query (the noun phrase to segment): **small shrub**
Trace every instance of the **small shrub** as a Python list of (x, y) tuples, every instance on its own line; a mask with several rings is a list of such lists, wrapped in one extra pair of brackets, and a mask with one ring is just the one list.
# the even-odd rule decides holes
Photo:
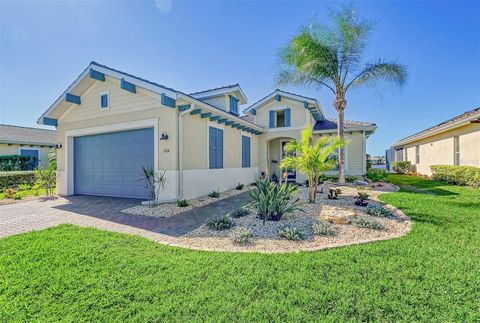
[(4, 190), (4, 194), (5, 198), (14, 198), (17, 192), (17, 190), (13, 188), (8, 188)]
[[(331, 175), (321, 174), (319, 177), (319, 183), (322, 183), (327, 181), (334, 182), (334, 183), (338, 182), (338, 175)], [(346, 176), (345, 177), (345, 181), (348, 183), (353, 183), (358, 180), (358, 177), (350, 175)], [(308, 186), (308, 180), (306, 180), (305, 183), (306, 186)]]
[(251, 230), (246, 228), (240, 228), (234, 232), (232, 240), (234, 244), (243, 245), (247, 245), (247, 244), (251, 243), (250, 239), (253, 235)]
[(221, 194), (220, 193), (218, 190), (213, 190), (212, 192), (208, 194), (209, 197), (214, 198), (219, 198)]
[(0, 172), (0, 190), (8, 188), (15, 188), (22, 184), (34, 185), (38, 179), (36, 171), (16, 171), (14, 172)]
[(314, 223), (312, 226), (312, 231), (314, 235), (319, 236), (331, 236), (336, 235), (336, 231), (333, 228), (332, 224), (329, 223), (324, 221), (319, 221), (321, 222)]
[(14, 200), (21, 200), (22, 198), (22, 196), (18, 191), (13, 197)]
[(437, 181), (445, 182), (456, 185), (467, 185), (475, 187), (480, 187), (480, 167), (470, 166), (462, 166), (440, 165), (435, 165), (430, 167), (433, 173), (432, 178)]
[(380, 230), (384, 229), (383, 225), (377, 221), (369, 218), (365, 216), (358, 216), (353, 220), (353, 224), (358, 227), (363, 228), (373, 229), (376, 230)]
[(33, 195), (38, 196), (39, 196), (40, 193), (41, 183), (38, 182), (36, 183), (32, 186)]
[(32, 189), (30, 188), (32, 187), (28, 184), (20, 184), (19, 186), (19, 190), (24, 191)]
[(278, 231), (278, 235), (282, 238), (293, 241), (299, 241), (305, 239), (305, 235), (303, 231), (303, 230), (300, 229), (292, 226), (286, 225), (284, 225), (280, 227)]
[(373, 168), (368, 170), (366, 175), (368, 179), (369, 179), (374, 182), (383, 181), (387, 181), (388, 179), (387, 173), (385, 169), (375, 169)]
[(186, 207), (190, 205), (191, 204), (187, 201), (189, 200), (183, 199), (181, 200), (177, 200), (177, 202), (176, 202), (178, 207)]
[(230, 215), (232, 218), (236, 218), (243, 217), (249, 214), (250, 212), (249, 210), (242, 208), (241, 208), (234, 210)]
[(231, 228), (234, 224), (233, 220), (230, 217), (226, 216), (223, 216), (219, 217), (213, 218), (207, 221), (207, 225), (210, 229), (217, 230), (223, 230)]
[(236, 190), (242, 190), (244, 188), (244, 184), (238, 183), (236, 187)]
[(371, 215), (377, 217), (392, 217), (393, 215), (391, 211), (381, 206), (377, 205), (371, 205), (367, 206), (366, 212)]
[(392, 169), (396, 172), (400, 174), (406, 174), (412, 171), (413, 169), (412, 165), (410, 161), (394, 161), (396, 162), (392, 162)]

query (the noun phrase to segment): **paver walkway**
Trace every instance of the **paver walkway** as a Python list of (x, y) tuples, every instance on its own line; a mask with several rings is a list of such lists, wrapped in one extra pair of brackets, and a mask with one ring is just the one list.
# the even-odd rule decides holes
[(157, 218), (121, 213), (122, 210), (139, 204), (139, 200), (132, 199), (86, 196), (79, 196), (61, 197), (54, 200), (33, 200), (0, 206), (0, 238), (29, 231), (42, 229), (64, 223), (68, 223), (133, 234), (138, 234), (153, 240), (167, 243), (175, 244), (175, 239), (202, 225), (211, 217), (227, 214), (236, 208), (247, 203), (248, 193), (246, 192), (195, 209), (178, 214), (169, 218)]

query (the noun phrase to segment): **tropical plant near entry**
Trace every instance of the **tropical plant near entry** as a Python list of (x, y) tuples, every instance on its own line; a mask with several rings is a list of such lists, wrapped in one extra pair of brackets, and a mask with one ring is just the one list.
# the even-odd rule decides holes
[(149, 197), (151, 201), (148, 206), (153, 206), (158, 199), (161, 190), (165, 185), (166, 179), (165, 175), (166, 171), (161, 172), (161, 171), (157, 173), (152, 166), (148, 167), (142, 167), (143, 177), (144, 182), (147, 189), (149, 193)]
[(321, 137), (312, 145), (312, 128), (309, 126), (302, 131), (300, 142), (293, 140), (286, 144), (285, 149), (288, 154), (282, 161), (280, 167), (283, 169), (294, 169), (302, 173), (307, 175), (308, 179), (309, 195), (309, 203), (315, 203), (316, 199), (317, 189), (322, 172), (330, 170), (335, 166), (335, 161), (330, 158), (338, 148), (345, 146), (346, 142), (337, 137)]
[[(407, 77), (406, 67), (394, 62), (388, 62), (380, 59), (372, 63), (362, 63), (368, 38), (373, 28), (371, 21), (359, 20), (355, 9), (347, 7), (332, 15), (331, 26), (327, 26), (319, 24), (309, 24), (303, 27), (299, 34), (293, 37), (285, 47), (281, 49), (279, 56), (282, 66), (279, 73), (277, 82), (281, 85), (290, 84), (324, 87), (331, 91), (335, 97), (333, 103), (338, 115), (338, 136), (344, 140), (344, 115), (347, 104), (346, 95), (349, 90), (364, 85), (375, 85), (379, 81), (386, 81), (395, 83), (400, 86), (406, 83)], [(345, 183), (345, 149), (340, 146), (339, 157), (339, 183)]]
[(44, 190), (45, 188), (45, 193), (47, 197), (53, 197), (56, 185), (56, 170), (50, 167), (46, 170), (42, 170), (38, 169), (37, 171), (38, 183)]
[(286, 183), (278, 184), (266, 177), (257, 180), (256, 184), (256, 188), (250, 191), (250, 196), (251, 202), (244, 206), (253, 211), (255, 211), (262, 220), (265, 226), (267, 220), (279, 221), (285, 213), (297, 211), (303, 211), (301, 206), (302, 204), (297, 196), (298, 194), (298, 187), (295, 185), (291, 185)]

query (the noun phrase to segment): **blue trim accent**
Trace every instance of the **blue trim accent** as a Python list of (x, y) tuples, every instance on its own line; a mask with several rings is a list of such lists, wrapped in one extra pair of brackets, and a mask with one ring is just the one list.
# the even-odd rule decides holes
[(290, 127), (291, 125), (291, 110), (292, 109), (288, 108), (284, 110), (285, 126), (286, 127)]
[(230, 126), (228, 125), (232, 125), (236, 122), (232, 121), (229, 121), (225, 122), (225, 125)]
[(278, 94), (276, 95), (275, 96), (275, 100), (280, 101), (281, 101), (281, 96), (282, 95)]
[(308, 107), (308, 102), (306, 101), (302, 102), (304, 103), (304, 108), (307, 109), (308, 109), (309, 105)]
[(109, 101), (108, 94), (102, 94), (100, 98), (101, 108), (108, 108), (109, 104), (108, 106)]
[(226, 123), (228, 119), (219, 119), (217, 122), (220, 124), (225, 123)]
[(209, 127), (209, 168), (214, 169), (223, 168), (223, 130), (213, 127)]
[(211, 116), (213, 114), (210, 112), (206, 113), (202, 113), (201, 115), (201, 118), (206, 118)]
[(250, 149), (251, 151), (250, 137), (242, 135), (242, 166), (243, 168), (247, 168), (251, 166), (251, 154)]
[(189, 103), (188, 105), (184, 105), (178, 106), (178, 110), (181, 111), (185, 111), (189, 109), (190, 109), (191, 105)]
[(80, 96), (74, 95), (70, 93), (66, 93), (65, 96), (65, 101), (71, 103), (77, 104), (79, 105), (81, 104), (81, 100)]
[(136, 86), (133, 84), (126, 81), (122, 78), (120, 83), (120, 87), (123, 89), (132, 93), (136, 93)]
[(253, 109), (249, 112), (251, 112), (251, 114), (256, 116), (256, 111), (257, 110)]
[(200, 114), (202, 111), (202, 110), (198, 108), (196, 109), (195, 109), (189, 113), (192, 115)]
[(175, 108), (176, 102), (176, 100), (167, 96), (163, 93), (161, 95), (161, 104), (168, 107)]
[(219, 119), (221, 117), (217, 116), (212, 116), (211, 118), (210, 116), (210, 121), (214, 121)]
[(237, 116), (239, 115), (238, 108), (238, 99), (235, 97), (231, 95), (229, 96), (230, 102), (230, 113), (235, 115)]
[(274, 110), (270, 110), (272, 111), (269, 111), (269, 128), (275, 128), (275, 118), (276, 112)]
[(46, 125), (53, 126), (57, 127), (58, 126), (58, 122), (57, 119), (50, 118), (46, 117), (44, 117), (43, 120), (43, 124)]
[(89, 73), (90, 78), (100, 81), (104, 82), (105, 80), (105, 75), (102, 73), (92, 69), (91, 70), (90, 68)]

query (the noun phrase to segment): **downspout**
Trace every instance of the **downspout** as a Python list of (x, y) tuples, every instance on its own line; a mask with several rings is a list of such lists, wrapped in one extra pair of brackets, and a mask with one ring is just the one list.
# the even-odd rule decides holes
[[(190, 112), (191, 109), (187, 109), (187, 110), (180, 112), (178, 120), (178, 145), (177, 149), (178, 153), (178, 172), (179, 170), (178, 177), (178, 186), (177, 198), (175, 199), (181, 199), (183, 196), (183, 169), (184, 165), (183, 158), (183, 117), (186, 113)], [(191, 107), (194, 107), (193, 103)]]

